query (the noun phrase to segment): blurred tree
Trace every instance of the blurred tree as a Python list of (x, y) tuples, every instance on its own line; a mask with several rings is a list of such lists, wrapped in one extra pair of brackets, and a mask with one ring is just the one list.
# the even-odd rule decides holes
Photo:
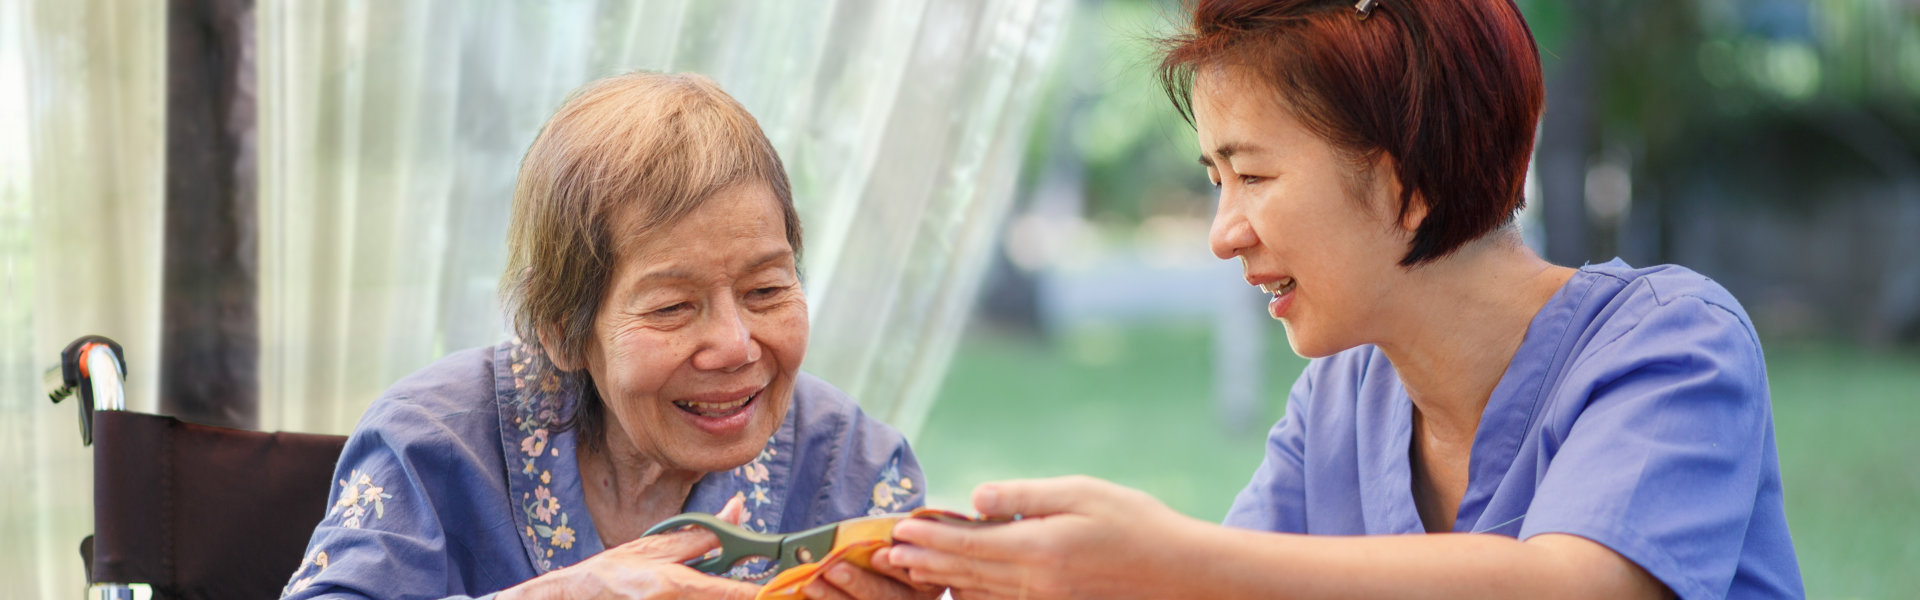
[[(1711, 202), (1697, 190), (1712, 189), (1739, 206), (1804, 215), (1832, 210), (1853, 199), (1834, 192), (1846, 182), (1874, 181), (1897, 199), (1887, 219), (1908, 224), (1902, 231), (1920, 230), (1920, 120), (1920, 4), (1887, 0), (1809, 2), (1782, 0), (1649, 3), (1620, 0), (1565, 2), (1565, 10), (1582, 18), (1563, 19), (1566, 40), (1590, 40), (1594, 54), (1595, 134), (1588, 145), (1587, 202), (1593, 204), (1595, 164), (1622, 160), (1632, 172), (1631, 209), (1650, 218), (1590, 225), (1586, 234), (1620, 227), (1617, 236), (1595, 235), (1587, 248), (1591, 257), (1627, 252), (1620, 242), (1636, 235), (1651, 240), (1649, 256), (1629, 257), (1644, 262), (1672, 260), (1677, 204)], [(1920, 335), (1920, 249), (1915, 236), (1897, 236), (1859, 258), (1878, 270), (1876, 292), (1862, 297), (1849, 313), (1864, 315), (1859, 331), (1880, 342)], [(1567, 101), (1550, 94), (1549, 104)]]

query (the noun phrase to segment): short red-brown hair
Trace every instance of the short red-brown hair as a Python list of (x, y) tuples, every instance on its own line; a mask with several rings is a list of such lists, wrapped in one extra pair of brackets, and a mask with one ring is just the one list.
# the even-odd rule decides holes
[(1364, 20), (1351, 0), (1199, 0), (1193, 4), (1191, 28), (1165, 40), (1159, 79), (1182, 116), (1193, 125), (1192, 90), (1196, 73), (1204, 68), (1235, 66), (1274, 88), (1278, 102), (1318, 135), (1362, 165), (1370, 164), (1383, 152), (1392, 158), (1403, 189), (1400, 210), (1403, 216), (1416, 194), (1426, 202), (1427, 212), (1400, 264), (1409, 267), (1441, 257), (1509, 222), (1524, 203), (1524, 179), (1544, 95), (1537, 45), (1512, 0), (1378, 0)]

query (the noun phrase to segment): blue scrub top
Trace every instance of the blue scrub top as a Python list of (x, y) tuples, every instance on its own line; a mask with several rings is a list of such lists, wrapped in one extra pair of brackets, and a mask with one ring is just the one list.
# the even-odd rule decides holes
[[(1678, 265), (1635, 269), (1617, 260), (1580, 269), (1535, 316), (1515, 356), (1488, 401), (1472, 447), (1468, 485), (1454, 526), (1457, 532), (1491, 533), (1523, 539), (1545, 533), (1573, 534), (1601, 543), (1643, 567), (1683, 598), (1801, 597), (1805, 594), (1786, 522), (1762, 349), (1747, 314), (1723, 287)], [(1365, 345), (1310, 363), (1289, 394), (1284, 416), (1270, 433), (1265, 460), (1225, 517), (1229, 526), (1280, 532), (1336, 535), (1424, 533), (1410, 488), (1411, 400), (1383, 351)]]

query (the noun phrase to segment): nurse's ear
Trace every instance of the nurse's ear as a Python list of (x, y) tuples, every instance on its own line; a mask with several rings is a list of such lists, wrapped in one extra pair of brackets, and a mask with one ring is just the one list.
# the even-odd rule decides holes
[[(1416, 193), (1406, 201), (1405, 207), (1401, 212), (1398, 221), (1398, 225), (1404, 233), (1410, 236), (1416, 233), (1428, 213), (1427, 206), (1423, 195)], [(1396, 200), (1400, 195), (1398, 181), (1395, 177), (1394, 194)]]
[(1369, 195), (1367, 202), (1381, 214), (1395, 216), (1393, 225), (1410, 239), (1424, 221), (1428, 213), (1428, 206), (1423, 196), (1417, 193), (1402, 203), (1403, 185), (1398, 175), (1398, 165), (1396, 160), (1385, 152), (1378, 152), (1364, 172), (1367, 178), (1364, 187)]

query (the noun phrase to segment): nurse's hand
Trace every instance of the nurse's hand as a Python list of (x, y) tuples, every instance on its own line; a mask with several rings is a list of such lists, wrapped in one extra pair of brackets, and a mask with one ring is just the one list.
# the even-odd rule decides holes
[(1185, 597), (1178, 575), (1199, 576), (1194, 566), (1181, 563), (1198, 559), (1173, 550), (1189, 544), (1182, 539), (1204, 532), (1204, 525), (1172, 510), (1143, 492), (1089, 477), (1073, 476), (1051, 479), (1010, 481), (984, 484), (974, 491), (975, 510), (988, 517), (1022, 516), (1022, 520), (1006, 524), (975, 526), (949, 525), (921, 519), (903, 520), (893, 531), (897, 545), (891, 549), (891, 562), (907, 568), (913, 581), (952, 587), (956, 599), (1037, 599), (1077, 597), (1124, 598)]
[(815, 600), (931, 600), (939, 597), (945, 588), (941, 586), (911, 583), (907, 571), (891, 561), (893, 548), (877, 550), (872, 559), (872, 571), (849, 564), (840, 564), (828, 569), (824, 578), (802, 589), (807, 598)]
[[(675, 599), (684, 598), (750, 600), (760, 591), (758, 586), (703, 573), (681, 564), (719, 547), (719, 540), (712, 532), (695, 527), (674, 532), (642, 537), (599, 553), (573, 566), (555, 570), (502, 592), (498, 597), (504, 600), (553, 599)], [(738, 496), (715, 516), (737, 524), (742, 513), (742, 500)]]

